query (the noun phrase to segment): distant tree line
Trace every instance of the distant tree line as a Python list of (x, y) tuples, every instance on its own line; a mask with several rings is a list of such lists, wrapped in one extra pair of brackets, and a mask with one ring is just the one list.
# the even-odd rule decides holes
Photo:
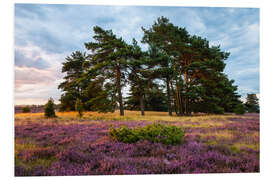
[[(127, 44), (121, 37), (117, 37), (111, 30), (105, 30), (98, 26), (94, 26), (94, 41), (85, 43), (87, 52), (83, 52), (77, 51), (68, 56), (62, 67), (62, 72), (66, 74), (63, 82), (57, 87), (63, 91), (60, 100), (60, 111), (68, 111), (75, 110), (75, 103), (79, 100), (82, 105), (81, 109), (92, 111), (107, 112), (112, 112), (120, 108), (120, 115), (124, 115), (124, 109), (135, 110), (140, 110), (143, 116), (145, 110), (162, 111), (168, 111), (170, 116), (174, 112), (178, 115), (188, 115), (194, 112), (200, 112), (220, 114), (226, 112), (233, 112), (236, 107), (241, 102), (237, 93), (237, 86), (233, 85), (234, 81), (228, 79), (227, 75), (223, 72), (225, 67), (224, 61), (228, 58), (229, 53), (221, 50), (219, 46), (210, 46), (208, 40), (199, 36), (189, 34), (186, 29), (173, 25), (166, 17), (161, 17), (148, 29), (142, 28), (143, 33), (142, 43), (147, 45), (148, 49), (144, 52), (134, 38), (132, 44)], [(129, 85), (130, 89), (127, 97), (123, 98), (123, 88)]]
[[(18, 113), (40, 113), (44, 112), (44, 105), (15, 105), (15, 114)], [(55, 109), (57, 112), (59, 108), (58, 106), (60, 105), (55, 105)]]

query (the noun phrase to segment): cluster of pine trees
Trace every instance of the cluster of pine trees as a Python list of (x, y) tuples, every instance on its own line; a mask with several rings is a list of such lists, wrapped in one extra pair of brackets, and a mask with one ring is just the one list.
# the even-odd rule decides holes
[[(63, 64), (62, 72), (66, 74), (63, 82), (58, 86), (63, 92), (60, 101), (60, 110), (64, 111), (75, 110), (75, 105), (78, 98), (81, 101), (85, 110), (104, 112), (111, 112), (116, 109), (120, 109), (120, 115), (124, 115), (124, 109), (137, 110), (141, 110), (141, 114), (144, 115), (144, 110), (167, 111), (171, 116), (173, 111), (178, 115), (188, 115), (194, 112), (216, 113), (233, 112), (234, 108), (240, 103), (239, 98), (240, 96), (236, 93), (237, 87), (233, 85), (234, 81), (229, 79), (223, 72), (225, 67), (224, 61), (228, 58), (229, 53), (221, 51), (220, 46), (210, 46), (208, 40), (198, 36), (189, 34), (186, 29), (173, 25), (166, 17), (161, 17), (148, 29), (142, 28), (144, 34), (141, 42), (148, 46), (147, 50), (143, 51), (134, 38), (132, 44), (127, 44), (121, 37), (117, 37), (111, 30), (105, 30), (97, 26), (93, 28), (95, 34), (93, 37), (94, 41), (85, 43), (85, 46), (88, 51), (84, 52), (77, 51), (68, 56)], [(123, 96), (123, 88), (129, 85), (130, 91), (125, 99)]]

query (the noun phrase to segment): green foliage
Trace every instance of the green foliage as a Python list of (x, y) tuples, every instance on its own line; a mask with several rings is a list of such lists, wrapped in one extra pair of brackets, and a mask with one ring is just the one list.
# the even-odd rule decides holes
[(128, 143), (134, 143), (140, 140), (147, 140), (151, 142), (155, 142), (159, 143), (175, 145), (180, 144), (182, 143), (184, 139), (185, 131), (178, 127), (169, 125), (156, 124), (152, 124), (144, 127), (141, 127), (133, 129), (128, 128), (125, 126), (120, 127), (122, 128), (115, 128), (111, 127), (109, 130), (109, 135), (114, 139), (121, 142)]
[[(211, 46), (208, 40), (199, 36), (189, 34), (186, 29), (177, 26), (173, 24), (166, 17), (161, 17), (148, 29), (142, 28), (144, 34), (141, 42), (146, 43), (149, 48), (147, 51), (143, 51), (134, 38), (131, 45), (127, 44), (121, 37), (117, 37), (111, 30), (105, 30), (98, 26), (94, 26), (94, 41), (85, 43), (85, 48), (91, 52), (88, 54), (77, 51), (68, 56), (63, 64), (62, 72), (66, 74), (64, 81), (58, 87), (64, 92), (61, 97), (60, 111), (71, 110), (75, 110), (76, 99), (79, 98), (82, 102), (85, 110), (92, 110), (102, 112), (111, 112), (119, 107), (120, 111), (120, 115), (124, 115), (124, 103), (128, 109), (137, 110), (141, 110), (143, 116), (145, 110), (168, 111), (171, 116), (173, 109), (177, 115), (189, 115), (193, 112), (201, 112), (219, 114), (226, 112), (234, 112), (235, 107), (240, 103), (237, 91), (237, 86), (233, 85), (234, 81), (229, 79), (223, 72), (225, 68), (225, 61), (229, 56), (230, 53), (222, 51), (220, 45), (216, 46)], [(131, 92), (126, 102), (123, 101), (122, 94), (122, 88), (129, 82)], [(258, 112), (259, 108), (255, 100), (245, 105), (251, 112), (255, 111)]]
[(166, 94), (162, 92), (162, 89), (157, 85), (152, 84), (152, 88), (148, 90), (145, 96), (147, 104), (146, 106), (147, 110), (152, 111), (167, 111), (168, 109), (167, 98)]
[(88, 78), (82, 78), (84, 74), (84, 72), (87, 67), (88, 63), (87, 58), (85, 53), (78, 51), (74, 51), (71, 55), (66, 57), (66, 61), (62, 63), (62, 73), (66, 73), (66, 77), (65, 75), (64, 80), (58, 87), (58, 89), (60, 89), (64, 92), (61, 96), (60, 101), (61, 102), (59, 110), (62, 111), (74, 111), (75, 109), (76, 98), (84, 99), (81, 101), (85, 102), (88, 97), (83, 98), (81, 95), (86, 88), (89, 83), (90, 83), (90, 79)]
[(61, 112), (68, 111), (74, 111), (75, 109), (76, 96), (75, 96), (73, 92), (70, 92), (69, 91), (65, 92), (65, 93), (61, 95), (60, 102), (61, 102), (59, 107), (59, 111)]
[(214, 110), (213, 111), (214, 114), (224, 114), (224, 108), (223, 108), (219, 106), (215, 106)]
[(129, 102), (125, 103), (132, 106), (134, 105), (129, 103), (138, 102), (139, 106), (138, 108), (141, 110), (141, 114), (144, 115), (145, 105), (145, 96), (147, 84), (149, 77), (145, 75), (146, 68), (144, 67), (146, 64), (146, 59), (147, 53), (142, 51), (140, 47), (138, 46), (137, 42), (134, 38), (133, 40), (133, 44), (129, 47), (129, 56), (127, 64), (128, 68), (130, 71), (130, 73), (128, 73), (128, 78), (131, 88), (132, 95), (130, 98)]
[(255, 113), (255, 112), (259, 113), (259, 101), (256, 95), (257, 94), (247, 94), (247, 100), (245, 104), (246, 107), (248, 112), (251, 113)]
[[(167, 111), (168, 109), (166, 101), (166, 95), (163, 93), (161, 88), (159, 88), (157, 84), (152, 84), (152, 88), (151, 88), (144, 93), (145, 109), (147, 111)], [(138, 98), (135, 94), (136, 90), (137, 89), (132, 86), (131, 87), (131, 92), (127, 98), (126, 97), (126, 102), (125, 104), (127, 109), (130, 110), (139, 110), (140, 108), (140, 102)]]
[(75, 106), (75, 110), (77, 111), (80, 118), (83, 116), (83, 105), (82, 101), (78, 98), (77, 98)]
[(110, 97), (112, 90), (108, 88), (110, 83), (105, 83), (105, 78), (99, 70), (94, 68), (95, 64), (93, 60), (85, 55), (87, 54), (77, 51), (68, 56), (63, 64), (62, 68), (62, 72), (66, 74), (62, 83), (57, 87), (64, 92), (61, 96), (60, 101), (59, 111), (77, 111), (75, 106), (76, 104), (76, 100), (79, 98), (82, 104), (83, 111), (96, 111), (103, 112), (114, 111), (115, 107), (115, 98)]
[(133, 130), (126, 127), (127, 126), (123, 126), (120, 128), (114, 128), (112, 126), (109, 130), (109, 136), (116, 140), (121, 141), (119, 142), (130, 143), (134, 143), (138, 141), (139, 139), (139, 138)]
[(89, 97), (88, 101), (86, 101), (86, 106), (88, 106), (91, 110), (101, 112), (114, 112), (116, 107), (116, 89), (114, 84), (107, 82), (108, 83), (103, 82), (106, 80), (102, 77), (97, 79), (96, 80), (91, 82), (88, 86), (85, 92), (87, 97)]
[(48, 118), (52, 118), (56, 117), (55, 112), (55, 106), (54, 101), (51, 97), (45, 105), (44, 108), (45, 117)]
[(234, 111), (235, 113), (236, 114), (241, 115), (245, 113), (245, 108), (243, 104), (241, 103), (239, 103), (236, 107)]
[(22, 108), (22, 112), (25, 113), (29, 113), (31, 111), (29, 106), (26, 106)]
[[(109, 91), (115, 93), (111, 96), (113, 97), (117, 96), (117, 98), (112, 98), (112, 100), (116, 99), (119, 103), (120, 115), (124, 115), (124, 112), (122, 96), (122, 87), (126, 82), (126, 78), (125, 74), (127, 67), (127, 62), (129, 51), (129, 47), (122, 38), (117, 38), (115, 34), (113, 34), (112, 30), (105, 30), (98, 26), (95, 26), (93, 29), (95, 34), (93, 38), (96, 42), (89, 42), (84, 44), (87, 50), (91, 51), (91, 62), (93, 65), (89, 71), (94, 72), (98, 75), (103, 77), (105, 79), (110, 81), (114, 83), (114, 86), (108, 86), (112, 88), (111, 90), (107, 89)], [(106, 86), (106, 83), (103, 85)], [(113, 90), (116, 88), (116, 91)]]
[(144, 34), (142, 43), (146, 43), (150, 46), (151, 50), (150, 54), (154, 57), (153, 61), (153, 70), (157, 72), (155, 77), (161, 80), (164, 80), (167, 85), (168, 109), (169, 107), (170, 93), (171, 91), (175, 108), (175, 110), (179, 115), (184, 114), (189, 114), (192, 112), (197, 112), (216, 113), (220, 114), (226, 111), (232, 111), (238, 98), (236, 93), (237, 87), (232, 85), (233, 82), (228, 80), (228, 78), (222, 73), (225, 67), (224, 61), (228, 58), (229, 53), (221, 51), (220, 46), (210, 46), (208, 40), (199, 36), (191, 35), (183, 28), (173, 25), (166, 17), (160, 17), (148, 30), (143, 28)]

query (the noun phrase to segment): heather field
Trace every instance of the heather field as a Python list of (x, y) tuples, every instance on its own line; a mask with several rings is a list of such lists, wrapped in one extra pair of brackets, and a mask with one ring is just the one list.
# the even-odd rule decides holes
[[(118, 116), (119, 112), (103, 114), (91, 112), (86, 112), (82, 118), (78, 118), (76, 112), (56, 113), (58, 117), (53, 119), (45, 119), (43, 113), (24, 113), (15, 114), (15, 176), (41, 176), (78, 175), (102, 175), (125, 174), (172, 174), (195, 173), (228, 173), (259, 172), (260, 168), (259, 161), (259, 114), (231, 115), (207, 115), (180, 117), (175, 116), (169, 117), (166, 112), (147, 112), (144, 117), (140, 116), (140, 112), (134, 111), (125, 111), (125, 117)], [(110, 127), (120, 127), (124, 125), (130, 128), (143, 127), (153, 123), (157, 123), (182, 127), (186, 132), (183, 143), (179, 145), (168, 145), (150, 142), (145, 140), (130, 144), (128, 144), (116, 141), (109, 137), (108, 132)]]

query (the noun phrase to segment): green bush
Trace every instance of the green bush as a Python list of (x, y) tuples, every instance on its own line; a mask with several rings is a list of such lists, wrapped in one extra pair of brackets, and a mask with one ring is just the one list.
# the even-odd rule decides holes
[(48, 118), (52, 118), (56, 117), (55, 112), (55, 106), (54, 102), (52, 98), (50, 98), (47, 103), (46, 105), (45, 103), (44, 109), (45, 117)]
[(30, 108), (31, 107), (26, 106), (22, 108), (22, 112), (25, 113), (29, 113), (31, 111)]
[(121, 142), (128, 143), (134, 143), (140, 140), (147, 140), (151, 142), (155, 142), (159, 143), (177, 145), (175, 144), (180, 144), (183, 142), (185, 133), (181, 128), (174, 126), (165, 125), (159, 124), (152, 124), (144, 127), (141, 127), (133, 129), (128, 128), (125, 126), (120, 127), (122, 128), (115, 128), (111, 127), (109, 130), (109, 136), (114, 139)]
[(235, 114), (241, 115), (245, 113), (245, 108), (243, 104), (238, 104), (234, 110)]
[(77, 111), (80, 118), (83, 116), (83, 105), (82, 101), (78, 98), (76, 99), (75, 108), (76, 112)]

